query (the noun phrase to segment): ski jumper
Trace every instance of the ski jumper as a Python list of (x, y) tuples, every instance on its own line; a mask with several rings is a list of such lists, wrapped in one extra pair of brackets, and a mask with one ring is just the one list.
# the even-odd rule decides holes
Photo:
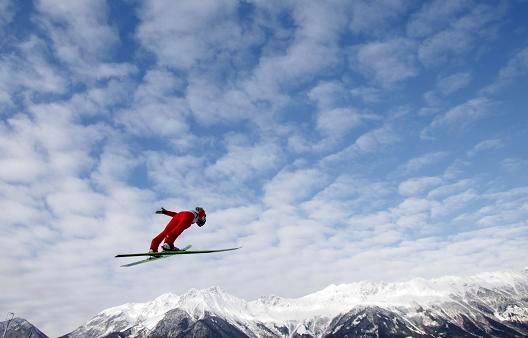
[(173, 211), (163, 210), (162, 214), (172, 217), (172, 218), (166, 226), (164, 230), (152, 240), (150, 249), (157, 253), (160, 244), (163, 240), (172, 247), (177, 237), (185, 230), (195, 223), (197, 218), (197, 214), (192, 211), (183, 211), (178, 213)]

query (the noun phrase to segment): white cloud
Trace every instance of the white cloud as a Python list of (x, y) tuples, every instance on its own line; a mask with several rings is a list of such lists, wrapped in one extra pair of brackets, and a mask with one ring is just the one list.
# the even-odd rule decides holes
[(143, 81), (137, 90), (136, 96), (138, 100), (148, 100), (154, 98), (158, 98), (160, 99), (183, 90), (184, 86), (183, 79), (177, 75), (164, 69), (150, 69), (144, 76)]
[(432, 188), (439, 186), (442, 182), (441, 178), (435, 177), (421, 177), (417, 178), (413, 178), (405, 181), (400, 184), (398, 189), (400, 194), (406, 196), (411, 196), (421, 194)]
[(71, 2), (65, 2), (58, 0), (38, 0), (35, 7), (38, 12), (34, 19), (45, 31), (52, 41), (54, 54), (68, 66), (69, 71), (84, 79), (97, 80), (110, 77), (120, 77), (135, 71), (135, 68), (129, 65), (110, 63), (105, 63), (111, 54), (112, 49), (120, 42), (118, 32), (109, 22), (107, 3), (101, 0), (86, 0)]
[(460, 159), (456, 159), (444, 172), (443, 177), (447, 179), (451, 179), (451, 180), (463, 178), (466, 174), (469, 166), (470, 166), (470, 162), (469, 161)]
[[(236, 24), (224, 19), (235, 15), (236, 7), (236, 1), (211, 1), (199, 3), (188, 1), (173, 2), (169, 1), (161, 2), (146, 2), (138, 12), (142, 22), (136, 34), (145, 47), (153, 51), (158, 58), (160, 64), (185, 69), (191, 68), (195, 63), (212, 57), (212, 53), (220, 49), (230, 50), (234, 48), (233, 44), (240, 40), (241, 32)], [(220, 40), (226, 43), (220, 45)]]
[(317, 103), (318, 108), (316, 124), (317, 128), (327, 137), (333, 139), (337, 139), (344, 135), (348, 132), (362, 125), (365, 120), (372, 119), (378, 119), (375, 115), (361, 112), (346, 104), (349, 94), (342, 84), (337, 82), (322, 82), (309, 91), (308, 96)]
[(257, 179), (261, 174), (265, 173), (278, 166), (284, 156), (283, 152), (280, 146), (274, 142), (263, 142), (258, 144), (252, 145), (232, 143), (227, 143), (227, 152), (224, 156), (219, 158), (213, 165), (207, 168), (206, 173), (213, 177), (223, 177), (219, 180), (227, 178), (233, 181), (233, 184), (239, 184), (243, 181)]
[(263, 200), (269, 205), (274, 206), (287, 206), (291, 204), (300, 202), (308, 198), (324, 185), (327, 179), (325, 174), (315, 169), (303, 169), (293, 171), (283, 170), (276, 175), (269, 183), (265, 184), (264, 189), (265, 192)]
[(68, 84), (62, 71), (55, 66), (51, 65), (46, 58), (46, 46), (44, 40), (32, 35), (27, 40), (22, 42), (15, 46), (16, 53), (12, 55), (7, 54), (0, 58), (0, 90), (3, 90), (5, 98), (3, 102), (12, 103), (10, 97), (13, 94), (21, 90), (30, 90), (32, 94), (40, 93), (61, 94), (65, 92)]
[(333, 154), (329, 155), (322, 160), (323, 164), (325, 162), (329, 163), (337, 161), (343, 161), (359, 155), (374, 152), (387, 145), (390, 145), (399, 141), (399, 137), (391, 126), (387, 125), (382, 127), (368, 131), (357, 138), (353, 144)]
[(508, 63), (505, 68), (500, 71), (499, 76), (499, 81), (510, 81), (517, 76), (524, 74), (528, 71), (528, 48), (524, 48), (516, 54), (513, 57)]
[[(285, 5), (287, 12), (282, 4), (271, 10), (266, 3), (255, 4), (253, 17), (258, 24), (248, 26), (238, 22), (238, 29), (250, 30), (241, 37), (236, 34), (219, 40), (215, 45), (223, 46), (226, 40), (237, 44), (228, 59), (215, 60), (211, 63), (217, 73), (224, 73), (226, 69), (232, 69), (230, 76), (224, 79), (219, 78), (215, 72), (203, 72), (202, 67), (187, 68), (189, 80), (186, 97), (194, 117), (202, 124), (209, 126), (219, 123), (246, 121), (256, 124), (261, 130), (280, 129), (280, 125), (272, 129), (273, 119), (277, 111), (285, 107), (291, 99), (289, 92), (307, 83), (326, 71), (330, 71), (337, 65), (343, 62), (338, 44), (340, 34), (346, 27), (345, 15), (342, 9), (342, 4), (329, 4), (322, 6), (316, 3)], [(249, 66), (237, 58), (237, 53), (243, 53), (258, 40), (264, 50), (256, 59), (254, 55), (246, 55), (244, 59), (250, 59)], [(295, 29), (286, 30), (280, 19), (286, 12), (296, 24)], [(220, 14), (216, 19), (220, 25), (225, 21), (233, 21), (228, 15), (223, 18)], [(210, 53), (221, 54), (225, 52), (211, 47)], [(210, 35), (211, 27), (204, 27), (206, 35)], [(270, 36), (262, 42), (260, 36), (265, 34)]]
[[(33, 224), (38, 224), (39, 220), (44, 220), (48, 215), (41, 200), (34, 197), (35, 191), (31, 189), (31, 186), (18, 183), (21, 181), (13, 182), (17, 184), (12, 184), (13, 181), (0, 177), (0, 202), (3, 213), (3, 226), (11, 228), (17, 225), (23, 225), (28, 223)], [(26, 178), (31, 176), (26, 175)]]
[(387, 206), (386, 201), (393, 191), (390, 185), (385, 182), (370, 181), (362, 178), (345, 175), (341, 175), (319, 192), (309, 201), (302, 203), (302, 208), (306, 214), (312, 219), (324, 224), (336, 227), (344, 223), (351, 224), (351, 222), (357, 225), (359, 214), (364, 214), (381, 209)]
[(322, 109), (329, 109), (341, 106), (346, 102), (347, 92), (342, 83), (334, 81), (332, 82), (325, 81), (318, 84), (309, 91), (308, 94), (309, 98), (316, 102), (318, 106)]
[[(460, 214), (461, 210), (468, 209), (467, 206), (471, 205), (479, 199), (479, 196), (476, 191), (471, 188), (460, 192), (458, 192), (448, 197), (441, 201), (441, 204), (432, 210), (432, 217), (452, 217), (458, 212)], [(427, 196), (434, 196), (431, 193)], [(452, 221), (456, 221), (455, 217)]]
[(409, 7), (407, 2), (403, 1), (384, 0), (375, 2), (362, 0), (349, 3), (351, 11), (351, 16), (349, 26), (350, 31), (355, 34), (374, 35), (378, 35), (386, 33), (391, 22), (405, 13)]
[(487, 98), (483, 97), (478, 97), (452, 108), (442, 115), (435, 117), (428, 127), (422, 130), (421, 135), (422, 139), (432, 137), (432, 134), (439, 129), (448, 128), (461, 128), (476, 120), (477, 120), (490, 113), (492, 106), (494, 102)]
[[(473, 6), (469, 12), (458, 17), (444, 29), (429, 36), (422, 42), (418, 49), (419, 60), (426, 65), (437, 65), (443, 63), (467, 53), (477, 44), (477, 40), (481, 44), (494, 37), (494, 26), (505, 13), (505, 6), (491, 6), (480, 4), (476, 6)], [(457, 6), (451, 7), (455, 10), (446, 14), (450, 17), (467, 5), (463, 4), (459, 7)]]
[(13, 103), (11, 99), (11, 96), (5, 91), (1, 89), (0, 90), (0, 108), (1, 106), (3, 111), (4, 107), (11, 106)]
[(528, 172), (528, 160), (524, 158), (506, 158), (508, 159), (504, 159), (501, 163), (501, 167), (505, 170), (511, 174), (522, 174)]
[[(204, 164), (204, 159), (200, 156), (194, 156), (191, 154), (178, 156), (171, 154), (156, 152), (158, 153), (152, 152), (147, 155), (147, 159), (148, 173), (153, 181), (155, 183), (159, 185), (158, 189), (172, 191), (172, 187), (177, 185), (186, 188), (200, 182), (199, 181), (199, 177), (201, 176), (201, 169)], [(181, 189), (182, 194), (185, 193), (186, 189)]]
[(288, 144), (293, 151), (300, 152), (318, 152), (327, 151), (337, 145), (350, 133), (360, 127), (365, 125), (370, 120), (379, 120), (382, 118), (371, 113), (361, 111), (355, 108), (350, 105), (350, 93), (340, 81), (322, 81), (308, 91), (308, 97), (316, 103), (315, 122), (316, 130), (319, 132), (315, 141), (309, 140), (309, 125), (305, 128), (301, 129), (296, 126), (289, 128), (290, 135), (288, 140)]
[(95, 85), (85, 91), (74, 93), (68, 103), (68, 104), (76, 115), (84, 117), (99, 117), (103, 118), (111, 116), (113, 117), (113, 109), (120, 107), (124, 104), (128, 104), (131, 92), (133, 91), (133, 86), (131, 82), (116, 79), (112, 79), (100, 85)]
[(354, 58), (363, 73), (366, 77), (373, 76), (375, 80), (385, 86), (390, 85), (394, 83), (416, 75), (418, 71), (415, 60), (415, 44), (410, 40), (400, 38), (381, 42), (372, 42), (360, 46), (355, 53)]
[(317, 122), (317, 126), (324, 134), (338, 137), (362, 125), (363, 121), (367, 116), (352, 108), (337, 108), (335, 109), (321, 111), (318, 115)]
[(317, 40), (299, 39), (294, 42), (288, 49), (288, 53), (283, 56), (266, 57), (262, 58), (255, 72), (256, 79), (260, 82), (266, 83), (266, 79), (271, 78), (272, 84), (279, 85), (281, 82), (287, 84), (295, 80), (300, 80), (313, 78), (317, 74), (325, 70), (329, 70), (340, 62), (339, 57), (339, 49), (330, 42), (330, 44), (324, 44)]
[(487, 205), (468, 217), (482, 227), (499, 227), (505, 224), (523, 223), (528, 215), (528, 200), (525, 187), (521, 187), (504, 192), (487, 194), (484, 195), (485, 198), (493, 202), (494, 204)]
[(335, 44), (340, 32), (344, 31), (346, 23), (346, 5), (337, 1), (324, 4), (316, 2), (310, 2), (302, 4), (295, 3), (292, 14), (295, 20), (299, 25), (296, 35), (296, 39), (303, 40), (308, 40), (315, 41), (319, 43)]
[[(399, 267), (388, 274), (395, 273), (405, 266), (415, 269), (418, 262), (412, 258), (419, 252), (420, 259), (429, 257), (427, 267), (420, 266), (415, 273), (425, 274), (452, 269), (452, 256), (458, 256), (459, 269), (471, 268), (471, 262), (482, 257), (466, 256), (469, 251), (481, 254), (483, 249), (489, 245), (497, 245), (502, 247), (501, 252), (510, 245), (517, 246), (526, 241), (526, 231), (521, 231), (523, 212), (519, 205), (525, 203), (522, 198), (526, 192), (506, 192), (493, 196), (487, 196), (495, 207), (487, 211), (497, 217), (495, 223), (487, 223), (490, 228), (479, 230), (468, 230), (468, 223), (476, 223), (479, 219), (460, 218), (452, 218), (457, 228), (456, 235), (444, 235), (448, 225), (443, 223), (441, 217), (465, 216), (464, 210), (481, 204), (484, 195), (470, 189), (456, 194), (443, 195), (442, 201), (419, 198), (408, 198), (387, 211), (382, 211), (360, 216), (356, 214), (350, 221), (351, 228), (346, 230), (353, 233), (344, 243), (354, 242), (353, 248), (361, 248), (348, 257), (353, 257), (341, 263), (347, 266), (374, 259), (389, 259), (392, 267), (397, 260)], [(504, 264), (503, 259), (515, 257), (516, 248), (511, 253), (508, 249), (508, 254), (499, 256), (492, 262), (487, 257), (488, 264)], [(371, 241), (371, 239), (388, 232), (394, 233), (386, 242)], [(507, 199), (520, 200), (515, 206), (505, 204)], [(411, 234), (425, 231), (424, 235), (414, 238)], [(456, 183), (459, 189), (469, 181)], [(519, 211), (515, 215), (509, 213), (514, 207)], [(497, 231), (498, 237), (488, 237)], [(493, 227), (499, 225), (505, 232)], [(448, 190), (455, 192), (452, 185)], [(519, 257), (516, 262), (522, 264)], [(448, 254), (443, 251), (448, 250)]]
[(99, 125), (89, 125), (85, 126), (78, 122), (73, 111), (66, 105), (59, 103), (47, 104), (33, 105), (29, 107), (35, 121), (34, 129), (30, 131), (38, 137), (38, 141), (47, 153), (48, 169), (54, 175), (61, 173), (74, 174), (82, 174), (91, 168), (93, 164), (93, 158), (89, 155), (92, 146), (94, 146), (104, 138), (105, 130)]
[[(343, 61), (340, 57), (341, 50), (336, 46), (338, 34), (333, 31), (334, 36), (330, 39), (326, 41), (322, 41), (312, 38), (310, 35), (305, 37), (300, 31), (296, 36), (291, 45), (289, 45), (285, 54), (262, 56), (258, 64), (250, 78), (242, 82), (242, 88), (254, 99), (268, 100), (279, 103), (282, 97), (281, 92), (285, 89), (292, 89), (301, 84), (313, 79), (318, 75), (331, 70)], [(321, 25), (317, 21), (312, 24)]]
[(472, 75), (468, 72), (458, 72), (445, 76), (439, 77), (435, 89), (428, 91), (423, 95), (426, 105), (420, 109), (419, 114), (424, 116), (428, 116), (440, 113), (445, 107), (446, 97), (452, 94), (459, 92), (470, 84), (472, 80)]
[[(252, 23), (240, 22), (238, 16), (238, 5), (235, 1), (214, 2), (209, 6), (198, 5), (185, 2), (148, 4), (139, 9), (141, 24), (137, 35), (142, 44), (156, 55), (160, 64), (184, 70), (189, 82), (185, 96), (194, 117), (203, 125), (243, 120), (251, 121), (264, 129), (270, 122), (269, 115), (286, 103), (290, 98), (284, 94), (285, 87), (296, 86), (341, 62), (337, 45), (339, 35), (347, 26), (342, 4), (329, 4), (322, 6), (316, 3), (309, 3), (300, 5), (282, 4), (272, 7), (265, 3), (253, 3)], [(279, 18), (286, 12), (296, 24), (296, 30), (286, 30)], [(257, 44), (264, 49), (257, 59), (248, 50)], [(226, 79), (218, 75), (225, 74), (226, 69), (232, 70)], [(208, 64), (209, 71), (204, 72), (204, 64)]]
[(352, 96), (361, 98), (364, 102), (369, 103), (376, 103), (380, 101), (382, 97), (382, 91), (379, 89), (372, 87), (360, 86), (349, 91)]
[(385, 145), (389, 145), (398, 141), (399, 139), (394, 130), (389, 126), (385, 126), (380, 128), (372, 130), (360, 136), (356, 141), (354, 145), (356, 149), (360, 152), (371, 152), (375, 151), (379, 147)]
[[(293, 36), (279, 49), (271, 49), (269, 53), (265, 53), (261, 56), (257, 65), (250, 76), (241, 82), (241, 88), (253, 100), (266, 100), (270, 102), (272, 109), (278, 107), (288, 99), (283, 94), (285, 90), (295, 90), (299, 86), (313, 79), (317, 76), (333, 69), (343, 63), (342, 52), (338, 45), (340, 35), (346, 28), (346, 17), (343, 4), (335, 3), (322, 5), (316, 2), (294, 3), (291, 14), (296, 26)], [(278, 27), (272, 27), (272, 31), (277, 31)]]
[[(228, 179), (218, 179), (220, 172), (208, 172), (208, 156), (204, 153), (188, 153), (181, 155), (153, 151), (146, 154), (147, 174), (152, 183), (151, 185), (154, 190), (167, 196), (166, 200), (178, 208), (189, 208), (189, 204), (200, 205), (209, 209), (216, 209), (236, 207), (247, 204), (253, 193), (246, 184), (237, 181), (235, 176)], [(252, 170), (241, 165), (240, 168), (219, 168), (225, 170), (234, 169), (247, 172), (249, 176)], [(222, 176), (228, 172), (221, 172)]]
[[(527, 188), (522, 186), (511, 190), (499, 191), (495, 190), (492, 192), (481, 193), (477, 195), (473, 191), (473, 201), (481, 202), (478, 208), (470, 209), (470, 212), (463, 213), (454, 219), (454, 222), (464, 225), (471, 224), (480, 227), (499, 227), (507, 225), (518, 224), (524, 222), (528, 214), (528, 199), (526, 194)], [(467, 201), (459, 201), (459, 203), (467, 204)], [(460, 206), (458, 210), (464, 210)]]
[(437, 107), (441, 105), (442, 99), (439, 95), (437, 91), (431, 90), (432, 91), (427, 91), (423, 96), (425, 101), (430, 107), (427, 108), (433, 108)]
[(454, 195), (460, 193), (469, 189), (474, 183), (471, 179), (464, 179), (459, 181), (452, 183), (442, 185), (430, 191), (427, 196), (428, 199), (444, 199), (451, 195)]
[(133, 134), (152, 137), (170, 137), (173, 142), (182, 145), (192, 141), (192, 137), (189, 134), (189, 126), (188, 119), (191, 114), (187, 101), (178, 93), (183, 90), (182, 80), (177, 76), (169, 72), (155, 69), (147, 72), (142, 81), (135, 90), (130, 106), (118, 112), (117, 117), (117, 121), (128, 129)]
[(412, 159), (408, 161), (404, 164), (399, 167), (405, 174), (409, 174), (414, 173), (420, 170), (425, 167), (435, 164), (443, 160), (448, 156), (448, 152), (432, 152), (434, 153), (429, 153)]
[(9, 120), (0, 127), (1, 132), (0, 143), (0, 179), (6, 182), (15, 183), (22, 183), (31, 182), (40, 177), (46, 172), (45, 165), (45, 158), (44, 154), (38, 152), (34, 144), (32, 133), (30, 132), (31, 126), (29, 119), (22, 117), (17, 117)]
[(451, 55), (458, 55), (467, 52), (472, 46), (473, 41), (472, 37), (463, 31), (457, 30), (446, 30), (435, 35), (431, 38), (426, 40), (420, 47), (418, 52), (420, 60), (426, 65), (446, 62)]
[(424, 3), (422, 7), (417, 12), (412, 15), (411, 19), (407, 24), (407, 34), (412, 37), (424, 37), (433, 33), (439, 30), (444, 29), (449, 25), (453, 18), (469, 8), (473, 5), (473, 1), (469, 0), (435, 0), (435, 1)]
[(101, 226), (98, 221), (104, 214), (104, 210), (105, 196), (92, 190), (88, 181), (71, 177), (57, 183), (54, 188), (58, 191), (48, 193), (46, 197), (46, 203), (51, 213), (58, 219), (54, 226), (60, 228), (60, 233), (64, 236), (69, 236), (74, 235), (86, 237), (93, 237), (97, 236)]
[(438, 83), (438, 88), (440, 92), (444, 95), (449, 95), (462, 89), (469, 85), (471, 81), (471, 74), (466, 72), (459, 72), (461, 73), (456, 73), (440, 79)]
[(111, 188), (117, 186), (121, 186), (126, 184), (128, 178), (133, 169), (139, 165), (143, 159), (139, 154), (133, 154), (123, 142), (119, 141), (119, 136), (117, 139), (113, 140), (104, 146), (104, 147), (98, 155), (97, 164), (92, 173), (91, 174), (91, 178), (99, 185), (103, 187), (108, 186)]
[(517, 79), (520, 78), (528, 73), (528, 46), (516, 53), (500, 71), (495, 82), (483, 90), (485, 93), (496, 94), (500, 90), (504, 88), (513, 82)]
[[(107, 9), (103, 1), (81, 1), (66, 4), (55, 0), (41, 0), (36, 4), (39, 12), (55, 22), (61, 22), (67, 26), (68, 30), (64, 29), (60, 31), (66, 33), (64, 39), (70, 40), (75, 35), (79, 41), (73, 44), (83, 48), (90, 54), (100, 51), (109, 46), (104, 44), (116, 42), (114, 34), (106, 23), (107, 17)], [(44, 24), (53, 25), (52, 21)]]
[(472, 157), (476, 156), (478, 154), (483, 151), (495, 149), (499, 149), (505, 146), (504, 142), (502, 140), (498, 139), (488, 139), (490, 140), (486, 140), (482, 141), (476, 145), (469, 151), (467, 152), (467, 156)]
[(427, 91), (423, 96), (426, 103), (417, 113), (421, 116), (430, 116), (438, 114), (442, 111), (443, 102), (442, 98), (436, 90)]
[(93, 71), (96, 80), (101, 80), (110, 78), (112, 79), (116, 79), (120, 80), (136, 73), (138, 69), (134, 66), (129, 64), (123, 63), (101, 63), (96, 65), (92, 71)]
[(189, 114), (184, 100), (172, 98), (168, 98), (162, 102), (142, 102), (130, 109), (127, 109), (120, 112), (117, 119), (122, 124), (132, 133), (136, 135), (170, 137), (185, 139), (188, 135), (188, 124), (185, 120)]
[(98, 126), (83, 126), (76, 123), (74, 115), (67, 105), (59, 103), (52, 104), (30, 105), (29, 109), (31, 113), (32, 119), (22, 114), (18, 114), (1, 127), (5, 130), (1, 141), (5, 162), (0, 175), (8, 181), (30, 183), (40, 179), (45, 179), (50, 176), (60, 175), (81, 174), (90, 168), (94, 163), (92, 158), (88, 155), (91, 147), (103, 138), (103, 130)]
[(4, 26), (6, 26), (11, 22), (14, 17), (15, 11), (12, 0), (1, 0), (0, 3), (0, 34), (4, 35), (2, 29), (3, 31)]
[(191, 110), (193, 116), (202, 124), (209, 127), (220, 123), (239, 122), (237, 121), (248, 120), (254, 122), (261, 126), (260, 119), (265, 118), (265, 112), (255, 104), (254, 99), (251, 95), (242, 88), (225, 87), (206, 78), (195, 76), (190, 81), (186, 91), (186, 99)]

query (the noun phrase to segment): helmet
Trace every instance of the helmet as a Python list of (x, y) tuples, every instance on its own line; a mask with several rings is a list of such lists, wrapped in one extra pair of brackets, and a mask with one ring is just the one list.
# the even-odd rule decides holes
[(201, 227), (202, 226), (206, 223), (206, 214), (204, 209), (200, 207), (196, 207), (195, 210), (197, 214), (197, 219), (196, 224)]

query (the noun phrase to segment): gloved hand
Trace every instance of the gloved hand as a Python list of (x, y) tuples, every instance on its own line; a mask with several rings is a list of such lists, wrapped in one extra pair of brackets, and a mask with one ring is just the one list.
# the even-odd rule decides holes
[(166, 211), (166, 209), (162, 207), (161, 208), (161, 209), (156, 211), (155, 213), (158, 214), (164, 214)]

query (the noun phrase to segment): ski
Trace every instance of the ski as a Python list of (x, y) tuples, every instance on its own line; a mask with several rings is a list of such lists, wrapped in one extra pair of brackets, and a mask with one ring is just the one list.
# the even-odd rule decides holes
[(121, 254), (116, 255), (115, 257), (122, 258), (120, 257), (125, 257), (154, 256), (154, 257), (161, 256), (167, 256), (185, 254), (192, 254), (209, 253), (229, 251), (240, 249), (240, 247), (235, 247), (237, 248), (220, 249), (212, 250), (190, 250), (168, 251), (143, 253)]
[[(161, 258), (171, 257), (166, 255), (164, 256), (152, 256), (148, 258), (122, 265), (120, 266), (123, 267), (129, 267), (145, 263), (159, 260)], [(186, 246), (178, 251), (178, 252), (183, 251), (185, 251), (191, 248), (193, 246), (190, 244)], [(118, 257), (122, 257), (119, 255), (115, 256)]]
[(230, 251), (240, 249), (240, 247), (224, 249), (208, 250), (191, 250), (193, 251), (187, 250), (192, 246), (188, 244), (188, 246), (178, 251), (169, 251), (153, 253), (143, 253), (123, 254), (119, 254), (115, 256), (119, 258), (124, 257), (142, 257), (146, 256), (149, 258), (138, 261), (122, 265), (122, 267), (128, 267), (140, 264), (159, 260), (161, 258), (165, 258), (170, 257), (175, 255), (190, 254), (195, 254), (210, 253)]

